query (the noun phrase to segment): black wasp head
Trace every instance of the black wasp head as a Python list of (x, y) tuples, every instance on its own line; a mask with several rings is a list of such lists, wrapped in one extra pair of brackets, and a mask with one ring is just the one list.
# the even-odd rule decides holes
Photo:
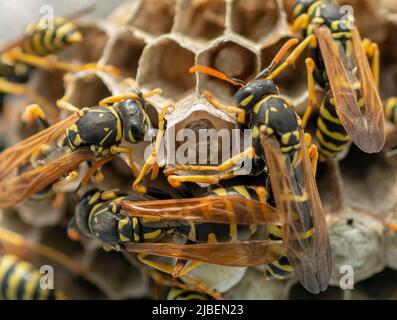
[(311, 5), (319, 1), (317, 0), (296, 0), (292, 8), (292, 10), (294, 17), (297, 17), (305, 13), (307, 13)]
[(124, 138), (128, 141), (132, 143), (136, 143), (144, 140), (145, 135), (152, 127), (151, 123), (148, 116), (145, 111), (145, 106), (141, 100), (127, 99), (120, 102), (117, 106), (121, 114), (123, 125), (123, 132)]
[(97, 189), (92, 189), (84, 194), (77, 205), (75, 211), (75, 221), (78, 228), (81, 233), (87, 237), (91, 237), (90, 228), (88, 224), (88, 218), (93, 207), (95, 205), (101, 201), (100, 195), (101, 191)]
[(264, 79), (258, 79), (248, 83), (246, 86), (245, 86), (238, 90), (236, 94), (235, 93), (235, 98), (238, 103), (238, 105), (249, 110), (253, 108), (260, 100), (269, 95), (279, 95), (279, 89), (272, 80)]

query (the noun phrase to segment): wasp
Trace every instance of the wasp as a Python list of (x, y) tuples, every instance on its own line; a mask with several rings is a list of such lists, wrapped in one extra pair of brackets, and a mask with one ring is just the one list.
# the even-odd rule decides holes
[[(168, 104), (159, 113), (159, 130), (156, 137), (155, 144), (149, 157), (140, 171), (135, 167), (132, 148), (128, 146), (121, 146), (123, 139), (130, 143), (135, 144), (143, 140), (146, 132), (151, 129), (152, 125), (146, 111), (146, 98), (161, 93), (159, 89), (144, 94), (137, 89), (138, 93), (125, 94), (106, 98), (100, 102), (98, 107), (79, 109), (63, 99), (58, 101), (58, 107), (74, 112), (71, 116), (28, 138), (7, 149), (0, 154), (0, 189), (1, 207), (8, 207), (13, 206), (53, 183), (61, 177), (72, 171), (82, 163), (99, 157), (88, 173), (93, 174), (98, 170), (115, 155), (128, 154), (130, 166), (136, 178), (133, 187), (141, 192), (145, 192), (148, 190), (140, 184), (148, 172), (152, 169), (152, 179), (158, 175), (157, 154), (164, 131), (166, 113), (174, 107)], [(27, 171), (10, 179), (4, 180), (11, 173), (26, 162), (45, 145), (51, 144), (63, 134), (67, 135), (64, 141), (65, 152), (57, 158), (45, 164)]]
[(61, 292), (50, 287), (46, 288), (41, 285), (43, 275), (32, 262), (37, 260), (38, 257), (49, 259), (53, 262), (58, 263), (69, 270), (84, 277), (88, 277), (88, 271), (75, 260), (60, 252), (52, 248), (42, 244), (34, 244), (29, 242), (21, 235), (13, 231), (4, 228), (0, 228), (0, 283), (2, 284), (0, 288), (0, 297), (5, 300), (49, 300), (64, 299), (66, 296)]
[(317, 122), (316, 138), (319, 146), (320, 161), (325, 161), (345, 150), (347, 145), (351, 139), (362, 151), (369, 153), (379, 152), (385, 144), (385, 129), (383, 105), (378, 91), (379, 75), (379, 46), (367, 39), (362, 41), (358, 30), (354, 23), (354, 17), (346, 15), (334, 1), (314, 0), (296, 0), (293, 9), (294, 20), (291, 29), (294, 34), (301, 30), (305, 38), (286, 62), (292, 65), (308, 46), (312, 60), (307, 66), (308, 76), (310, 77), (309, 94), (310, 103), (303, 118), (304, 125), (306, 125), (316, 101), (316, 97), (314, 89), (314, 81), (324, 89), (326, 93), (320, 107)]
[[(166, 174), (170, 174), (180, 171), (202, 171), (217, 172), (232, 169), (242, 161), (253, 160), (254, 169), (250, 174), (257, 174), (266, 170), (268, 174), (267, 183), (270, 187), (276, 209), (285, 212), (291, 212), (290, 220), (281, 234), (294, 233), (294, 241), (289, 242), (288, 261), (295, 271), (301, 283), (311, 292), (318, 292), (326, 288), (330, 274), (331, 266), (331, 259), (328, 235), (325, 219), (314, 176), (315, 177), (318, 155), (316, 146), (311, 143), (311, 136), (304, 133), (302, 120), (295, 112), (291, 103), (279, 95), (279, 90), (273, 79), (289, 65), (285, 63), (276, 68), (291, 47), (297, 43), (297, 39), (291, 39), (283, 46), (270, 65), (258, 74), (251, 82), (245, 83), (206, 66), (196, 66), (191, 69), (192, 72), (202, 72), (241, 87), (235, 94), (238, 106), (230, 106), (224, 105), (215, 99), (209, 91), (202, 93), (215, 107), (229, 113), (237, 114), (238, 122), (241, 128), (247, 127), (252, 130), (252, 147), (235, 156), (218, 166), (203, 166), (179, 165), (166, 170)], [(198, 182), (216, 184), (221, 180), (234, 177), (233, 172), (221, 174), (211, 175), (169, 176), (168, 180), (175, 187), (179, 187), (184, 182)], [(307, 237), (310, 224), (314, 224), (314, 238)], [(285, 261), (280, 261), (281, 270)], [(307, 59), (307, 63), (311, 64), (311, 59)], [(312, 261), (306, 265), (303, 261)]]
[(44, 98), (33, 92), (24, 85), (18, 82), (27, 82), (31, 69), (36, 68), (51, 70), (56, 69), (69, 72), (79, 71), (91, 69), (101, 70), (118, 76), (120, 73), (114, 66), (101, 66), (93, 63), (82, 65), (76, 65), (52, 59), (51, 56), (58, 53), (65, 48), (83, 41), (83, 36), (74, 21), (74, 20), (92, 10), (92, 6), (74, 13), (67, 17), (55, 17), (51, 22), (48, 27), (43, 26), (43, 19), (30, 23), (26, 28), (23, 36), (12, 42), (0, 49), (0, 91), (4, 94), (11, 94), (27, 96), (42, 105), (48, 103)]

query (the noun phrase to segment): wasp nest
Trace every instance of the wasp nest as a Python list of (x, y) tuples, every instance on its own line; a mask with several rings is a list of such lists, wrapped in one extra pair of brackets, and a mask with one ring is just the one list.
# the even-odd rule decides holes
[[(269, 64), (279, 48), (291, 36), (288, 26), (288, 14), (292, 0), (137, 0), (127, 2), (114, 10), (108, 18), (98, 21), (80, 22), (84, 41), (63, 51), (59, 58), (70, 62), (109, 64), (120, 69), (124, 77), (133, 77), (145, 91), (160, 87), (163, 95), (149, 99), (151, 120), (156, 124), (158, 111), (168, 103), (175, 103), (176, 109), (168, 118), (167, 137), (175, 130), (186, 128), (196, 131), (200, 129), (230, 130), (236, 127), (236, 120), (219, 111), (197, 95), (207, 88), (221, 101), (232, 104), (235, 88), (224, 82), (207, 76), (190, 74), (187, 69), (196, 64), (207, 65), (242, 80), (248, 80)], [(380, 290), (370, 290), (375, 285), (381, 286), (396, 279), (396, 273), (389, 269), (397, 269), (397, 234), (386, 228), (389, 221), (397, 222), (397, 185), (395, 165), (388, 162), (384, 154), (368, 156), (352, 146), (345, 158), (322, 165), (318, 173), (318, 184), (328, 219), (334, 264), (330, 288), (319, 298), (338, 298), (342, 299), (380, 297), (395, 298), (397, 294), (395, 288), (387, 294)], [(25, 203), (12, 210), (4, 210), (2, 217), (2, 226), (21, 232), (31, 240), (52, 245), (74, 258), (90, 271), (89, 276), (84, 278), (68, 274), (64, 280), (66, 291), (79, 294), (73, 298), (153, 298), (153, 288), (145, 270), (133, 255), (104, 251), (96, 241), (86, 240), (80, 244), (70, 241), (66, 236), (66, 225), (74, 210), (74, 199), (70, 193), (66, 193), (67, 200), (59, 207), (54, 206), (55, 199), (36, 204)], [(262, 299), (313, 298), (293, 280), (263, 282), (263, 268), (227, 268), (204, 264), (190, 275), (203, 280), (211, 287), (225, 293), (225, 297), (231, 299)], [(369, 37), (380, 44), (382, 59), (382, 79), (381, 92), (384, 98), (397, 94), (397, 72), (395, 36), (397, 29), (397, 8), (394, 1), (382, 0), (349, 1), (356, 10), (356, 15), (363, 37)], [(82, 108), (97, 105), (99, 100), (113, 94), (119, 94), (127, 90), (126, 86), (111, 76), (99, 71), (80, 72), (66, 78), (59, 72), (35, 71), (29, 86), (53, 103), (67, 92), (71, 103)], [(301, 113), (306, 105), (307, 95), (306, 73), (304, 59), (299, 59), (294, 67), (286, 71), (276, 80), (282, 94), (291, 99)], [(27, 104), (22, 98), (6, 98), (1, 117), (9, 126), (11, 144), (34, 133), (38, 128), (20, 123), (21, 106)], [(125, 160), (116, 159), (105, 167), (104, 187), (130, 190), (132, 175)], [(344, 266), (352, 266), (354, 270), (354, 285), (357, 290), (344, 291), (339, 288)], [(166, 144), (183, 143), (168, 137)], [(136, 163), (142, 163), (142, 157), (138, 151)], [(54, 117), (54, 110), (45, 110)]]

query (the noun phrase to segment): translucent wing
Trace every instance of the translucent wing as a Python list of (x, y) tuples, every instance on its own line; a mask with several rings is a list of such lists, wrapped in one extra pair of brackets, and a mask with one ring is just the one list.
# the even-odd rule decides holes
[(354, 52), (360, 77), (361, 83), (362, 96), (364, 100), (366, 122), (368, 126), (368, 133), (372, 138), (371, 142), (375, 152), (380, 152), (385, 143), (386, 134), (385, 133), (385, 121), (383, 104), (376, 84), (365, 53), (362, 45), (362, 41), (359, 32), (355, 26), (352, 30)]
[(241, 224), (281, 224), (283, 221), (282, 217), (275, 208), (265, 203), (237, 196), (218, 196), (214, 197), (195, 198), (185, 199), (160, 200), (150, 201), (140, 201), (136, 202), (130, 201), (121, 201), (121, 213), (126, 215), (169, 220), (181, 220), (197, 222), (219, 223), (228, 224), (232, 223)]
[(297, 161), (294, 165), (281, 153), (280, 146), (275, 137), (262, 138), (262, 144), (265, 151), (266, 162), (268, 167), (271, 185), (277, 209), (285, 214), (286, 223), (283, 228), (284, 243), (287, 243), (288, 250), (287, 255), (289, 261), (293, 267), (296, 275), (302, 285), (309, 291), (313, 293), (319, 293), (327, 288), (331, 271), (331, 255), (327, 228), (324, 214), (313, 175), (310, 159), (304, 139), (303, 130), (300, 131), (301, 147)]
[(48, 144), (54, 141), (71, 125), (76, 122), (78, 118), (78, 114), (74, 114), (69, 117), (34, 135), (20, 142), (13, 146), (8, 148), (1, 153), (0, 154), (0, 182), (6, 177), (15, 169), (26, 162), (35, 151), (37, 151), (40, 146), (44, 144)]
[(19, 203), (48, 186), (64, 175), (70, 172), (83, 162), (93, 158), (92, 152), (79, 150), (71, 153), (68, 153), (40, 167), (25, 172), (20, 175), (1, 182), (0, 185), (0, 208), (5, 208), (14, 206)]
[[(344, 62), (348, 60), (346, 57), (342, 57), (335, 44), (330, 31), (327, 27), (321, 27), (314, 30), (320, 47), (330, 85), (332, 90), (338, 116), (346, 131), (354, 143), (365, 152), (370, 153), (378, 152), (382, 149), (384, 142), (384, 125), (380, 124), (377, 112), (373, 112), (380, 107), (372, 103), (378, 103), (377, 99), (371, 98), (371, 105), (366, 105), (364, 109), (369, 109), (364, 113), (360, 108), (354, 88), (354, 82), (356, 78), (351, 71), (346, 69)], [(367, 86), (366, 91), (370, 90), (373, 97), (375, 96), (372, 86), (368, 87), (368, 82), (363, 86)], [(367, 73), (364, 77), (371, 77)], [(369, 99), (365, 97), (366, 104)], [(375, 118), (371, 117), (375, 115)]]
[(249, 241), (222, 243), (188, 244), (154, 243), (135, 243), (126, 245), (127, 251), (167, 257), (173, 258), (177, 258), (185, 260), (196, 260), (219, 265), (238, 267), (246, 267), (270, 263), (278, 259), (285, 254), (285, 248), (282, 241), (264, 240), (262, 241)]

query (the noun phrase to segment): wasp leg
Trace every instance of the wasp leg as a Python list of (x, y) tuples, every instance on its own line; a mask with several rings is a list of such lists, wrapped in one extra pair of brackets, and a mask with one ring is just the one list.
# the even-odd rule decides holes
[(253, 147), (249, 147), (243, 152), (234, 156), (221, 164), (217, 166), (211, 166), (189, 165), (176, 165), (175, 167), (164, 170), (164, 173), (167, 175), (172, 174), (178, 171), (215, 171), (219, 172), (228, 170), (232, 168), (246, 159), (253, 159), (255, 155), (255, 151)]
[[(128, 99), (132, 99), (136, 100), (139, 99), (139, 95), (135, 93), (130, 93), (128, 94), (124, 94), (113, 96), (108, 97), (104, 99), (99, 102), (99, 106), (104, 106), (109, 105)], [(146, 99), (151, 97), (157, 95), (161, 94), (162, 90), (158, 88), (157, 88), (143, 94), (143, 97)]]
[(290, 32), (294, 34), (298, 32), (307, 28), (310, 22), (310, 18), (309, 14), (303, 14), (299, 16), (290, 27)]
[(302, 54), (305, 49), (310, 45), (314, 46), (314, 48), (317, 44), (317, 41), (315, 35), (309, 35), (297, 46), (285, 60), (285, 61), (278, 66), (267, 78), (267, 79), (272, 80), (274, 79), (280, 74), (287, 68), (292, 65), (294, 65), (296, 61)]
[(35, 121), (44, 129), (49, 127), (50, 126), (46, 116), (40, 105), (36, 104), (32, 104), (32, 105), (27, 106), (21, 117), (22, 121), (26, 122), (27, 123), (31, 123)]
[(161, 146), (161, 143), (163, 139), (165, 127), (165, 116), (170, 110), (174, 110), (174, 105), (170, 104), (161, 109), (158, 115), (158, 127), (159, 127), (156, 138), (154, 149), (153, 147), (150, 155), (143, 166), (138, 176), (133, 184), (133, 189), (138, 192), (143, 193), (147, 193), (147, 188), (141, 185), (141, 183), (151, 168), (152, 172), (151, 179), (154, 180), (157, 176), (159, 171), (157, 161), (158, 152)]
[(313, 176), (316, 177), (316, 174), (319, 156), (318, 149), (316, 145), (312, 143), (312, 137), (309, 135), (311, 134), (305, 134), (306, 145), (310, 146), (309, 147), (308, 150), (312, 165), (312, 168)]
[(83, 178), (81, 180), (75, 192), (76, 194), (80, 189), (80, 188), (88, 182), (92, 176), (94, 176), (96, 172), (108, 162), (111, 160), (111, 156), (107, 156), (95, 162), (87, 172)]
[(242, 124), (245, 123), (246, 114), (244, 109), (238, 108), (239, 107), (225, 105), (218, 101), (213, 95), (213, 94), (206, 90), (201, 94), (209, 101), (210, 105), (211, 104), (216, 108), (228, 114), (237, 114), (238, 118), (238, 122)]
[(183, 260), (178, 259), (178, 260), (174, 268), (172, 275), (175, 278), (179, 278), (184, 276), (188, 273), (196, 268), (202, 264), (202, 262), (200, 261), (191, 261)]
[(309, 93), (309, 98), (307, 107), (303, 116), (302, 123), (303, 128), (305, 129), (314, 107), (317, 103), (315, 88), (314, 83), (314, 78), (313, 74), (316, 67), (315, 63), (312, 58), (308, 58), (305, 60), (307, 72), (308, 89)]
[[(218, 293), (212, 290), (205, 284), (201, 281), (186, 275), (181, 278), (187, 281), (192, 284), (189, 288), (194, 290), (192, 291), (197, 291), (205, 293), (212, 297), (216, 300), (222, 300), (222, 296)], [(163, 263), (157, 262), (151, 260), (146, 258), (147, 254), (138, 254), (137, 257), (139, 261), (148, 266), (154, 269), (162, 272), (168, 274), (172, 275), (174, 267)]]
[(48, 101), (47, 99), (31, 90), (26, 86), (21, 84), (17, 84), (12, 82), (7, 81), (4, 77), (0, 77), (0, 92), (8, 94), (16, 95), (21, 96), (25, 96), (32, 100), (33, 101), (42, 105), (48, 110), (52, 110), (54, 109), (53, 104)]
[(40, 68), (50, 70), (57, 69), (69, 72), (75, 72), (92, 69), (93, 70), (103, 71), (112, 74), (116, 76), (120, 76), (120, 71), (116, 68), (112, 66), (105, 65), (103, 66), (92, 63), (83, 65), (76, 65), (60, 61), (58, 61), (45, 57), (40, 57), (35, 55), (29, 54), (22, 52), (20, 48), (16, 48), (4, 54), (8, 60), (21, 62), (30, 65)]
[(70, 171), (72, 172), (68, 173), (66, 177), (60, 180), (53, 184), (52, 188), (56, 193), (61, 192), (61, 189), (66, 185), (78, 179), (80, 175), (79, 174), (77, 171)]
[(56, 192), (55, 198), (52, 203), (52, 206), (57, 209), (61, 208), (65, 201), (65, 193), (63, 192), (58, 192), (57, 194)]
[(112, 146), (110, 150), (111, 153), (116, 155), (117, 154), (126, 154), (128, 157), (128, 161), (132, 171), (134, 177), (137, 177), (139, 173), (139, 171), (134, 162), (134, 160), (133, 149), (127, 146)]
[(57, 101), (56, 104), (59, 109), (66, 110), (72, 113), (76, 113), (81, 114), (82, 110), (76, 107), (72, 104), (63, 99), (61, 99)]
[(379, 88), (380, 76), (380, 52), (378, 44), (373, 42), (368, 39), (364, 39), (362, 43), (365, 52), (368, 58), (371, 59), (371, 67), (372, 71), (375, 81), (376, 84)]
[(266, 203), (267, 205), (267, 193), (266, 188), (262, 187), (256, 187), (256, 192), (258, 196), (259, 200), (262, 203)]
[(234, 173), (226, 173), (228, 174), (214, 175), (190, 175), (184, 176), (170, 175), (167, 179), (170, 185), (177, 189), (179, 189), (182, 185), (182, 183), (187, 182), (203, 183), (210, 184), (218, 184), (222, 180), (232, 179), (232, 178), (236, 177)]

